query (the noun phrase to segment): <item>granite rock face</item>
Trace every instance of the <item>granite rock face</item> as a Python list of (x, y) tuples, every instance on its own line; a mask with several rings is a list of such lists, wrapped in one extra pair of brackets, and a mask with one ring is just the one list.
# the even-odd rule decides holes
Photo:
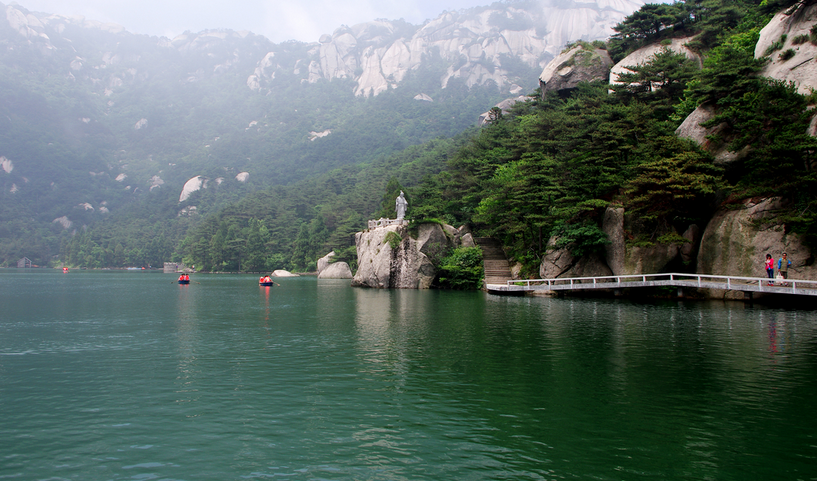
[(391, 233), (402, 241), (405, 231), (403, 226), (393, 225), (356, 233), (355, 240), (358, 262), (358, 268), (352, 281), (353, 286), (380, 288), (391, 288), (391, 271), (392, 247), (387, 241), (387, 236)]
[[(792, 263), (789, 269), (789, 279), (817, 280), (817, 267), (813, 262), (813, 257), (802, 236), (794, 233), (786, 233), (785, 227), (777, 218), (787, 203), (781, 198), (769, 198), (760, 200), (746, 200), (737, 206), (730, 206), (717, 211), (704, 230), (697, 258), (697, 273), (708, 274), (766, 278), (764, 262), (766, 254), (772, 254), (777, 269), (777, 261), (785, 251)], [(744, 297), (742, 292), (711, 289), (704, 292), (709, 297), (739, 299)]]
[(693, 37), (687, 37), (683, 38), (672, 38), (669, 44), (653, 44), (643, 47), (628, 55), (623, 59), (612, 67), (609, 76), (610, 85), (619, 83), (618, 78), (619, 74), (631, 72), (626, 68), (644, 64), (652, 60), (656, 54), (666, 48), (675, 53), (682, 53), (688, 58), (697, 62), (699, 66), (702, 66), (702, 58), (698, 54), (694, 52), (686, 45)]
[(693, 262), (695, 260), (697, 253), (697, 249), (701, 234), (699, 226), (692, 223), (682, 235), (683, 238), (687, 240), (687, 242), (680, 246), (680, 254), (682, 262), (686, 264)]
[(620, 207), (608, 207), (605, 213), (602, 224), (602, 230), (607, 236), (610, 243), (605, 246), (605, 261), (614, 275), (624, 275), (647, 274), (665, 272), (668, 266), (677, 258), (680, 253), (682, 246), (674, 243), (666, 244), (657, 243), (650, 246), (628, 246), (625, 239), (624, 214), (624, 209)]
[(624, 265), (624, 273), (627, 275), (667, 272), (667, 266), (678, 257), (680, 250), (680, 246), (674, 243), (666, 244), (656, 243), (648, 247), (632, 246), (627, 248)]
[(271, 276), (274, 277), (299, 277), (298, 275), (285, 270), (276, 270), (272, 272)]
[[(817, 22), (817, 2), (803, 2), (779, 12), (761, 31), (754, 53), (755, 58), (769, 57), (769, 61), (759, 74), (776, 80), (794, 83), (799, 93), (807, 96), (813, 89), (817, 89), (817, 47), (808, 40), (802, 41), (803, 37), (809, 35), (811, 29)], [(693, 140), (714, 156), (718, 165), (727, 166), (744, 158), (749, 152), (749, 146), (738, 152), (727, 151), (727, 146), (731, 140), (729, 135), (723, 133), (728, 130), (726, 123), (705, 128), (700, 124), (712, 119), (718, 112), (713, 105), (703, 104), (691, 113), (678, 128), (675, 133), (680, 137)], [(815, 115), (808, 130), (808, 135), (817, 136), (817, 117)], [(772, 45), (782, 40), (780, 49), (773, 50)], [(785, 60), (784, 52), (788, 52), (792, 55)], [(720, 142), (711, 139), (722, 138)], [(626, 57), (620, 64), (627, 62)]]
[(318, 279), (352, 279), (353, 277), (350, 267), (346, 262), (337, 262), (327, 265), (318, 275)]
[[(817, 89), (817, 46), (809, 41), (794, 43), (798, 36), (809, 35), (811, 29), (817, 22), (817, 2), (803, 2), (779, 12), (761, 31), (759, 40), (756, 45), (754, 54), (755, 58), (761, 58), (768, 55), (770, 61), (761, 72), (761, 75), (786, 82), (793, 82), (797, 87), (799, 94), (808, 95), (812, 89)], [(770, 47), (785, 35), (786, 37), (781, 49), (769, 52)], [(784, 60), (781, 54), (791, 49), (794, 54), (789, 58)]]
[(787, 252), (789, 259), (793, 262), (788, 277), (802, 279), (817, 280), (817, 266), (810, 265), (811, 254), (800, 235), (793, 233), (787, 233), (777, 217), (786, 206), (785, 201), (779, 198), (774, 197), (757, 201), (746, 200), (736, 208), (732, 206), (718, 210), (708, 224), (703, 234), (697, 260), (697, 273), (753, 277), (766, 277), (763, 261), (767, 253), (772, 255), (775, 260), (779, 259), (783, 251)]
[[(506, 99), (498, 103), (494, 107), (503, 115), (507, 115), (512, 107), (519, 102), (525, 102), (530, 100), (530, 98), (526, 96), (518, 96), (518, 97)], [(478, 119), (478, 125), (483, 126), (490, 124), (495, 120), (492, 116), (494, 115), (494, 108), (480, 115)]]
[(579, 257), (574, 256), (568, 248), (555, 248), (555, 244), (559, 238), (553, 237), (548, 241), (548, 252), (543, 259), (541, 263), (539, 273), (541, 278), (554, 278), (561, 277), (565, 278), (580, 277), (608, 276), (613, 275), (613, 273), (603, 258), (597, 254), (592, 254)]
[(584, 42), (580, 42), (561, 53), (547, 64), (539, 78), (540, 85), (543, 97), (549, 91), (564, 91), (576, 88), (579, 83), (607, 79), (613, 63), (607, 51), (592, 46)]
[(332, 251), (317, 261), (317, 271), (318, 275), (330, 265), (331, 259), (333, 257), (336, 255), (334, 251)]
[(430, 288), (437, 272), (435, 266), (450, 249), (458, 244), (455, 240), (457, 234), (464, 230), (433, 223), (424, 223), (417, 227), (416, 239), (409, 235), (408, 228), (404, 225), (391, 225), (357, 233), (355, 238), (358, 258), (358, 269), (353, 278), (352, 285), (362, 287), (423, 289)]
[(179, 197), (179, 203), (186, 201), (192, 193), (197, 191), (207, 186), (207, 179), (202, 176), (195, 176), (187, 181), (184, 185)]
[(748, 146), (738, 152), (728, 151), (728, 140), (711, 140), (717, 138), (728, 129), (728, 125), (724, 123), (706, 128), (700, 125), (710, 120), (717, 114), (715, 107), (709, 104), (702, 104), (695, 109), (682, 123), (676, 130), (676, 136), (692, 140), (714, 156), (716, 165), (727, 166), (746, 157), (750, 150)]
[[(304, 80), (311, 83), (338, 78), (355, 79), (355, 94), (359, 96), (374, 96), (398, 86), (410, 71), (420, 68), (425, 59), (438, 57), (451, 64), (439, 81), (444, 89), (452, 79), (459, 79), (468, 87), (493, 83), (503, 92), (518, 94), (524, 90), (503, 66), (503, 58), (514, 57), (531, 67), (543, 68), (549, 59), (558, 54), (566, 43), (579, 40), (603, 40), (613, 33), (612, 28), (644, 4), (640, 0), (589, 0), (580, 4), (560, 5), (556, 3), (534, 4), (524, 8), (518, 5), (496, 3), (490, 6), (457, 11), (448, 11), (420, 26), (412, 26), (399, 22), (379, 20), (337, 29), (332, 35), (323, 35), (319, 41), (299, 63), (295, 72), (279, 72), (305, 76)], [(255, 72), (247, 79), (247, 85), (254, 90), (268, 89), (281, 68), (276, 62), (273, 51), (259, 61)]]
[(605, 246), (605, 255), (607, 264), (614, 275), (626, 275), (625, 266), (626, 246), (625, 242), (624, 225), (624, 207), (608, 207), (605, 212), (602, 223), (602, 230), (607, 236), (610, 243)]

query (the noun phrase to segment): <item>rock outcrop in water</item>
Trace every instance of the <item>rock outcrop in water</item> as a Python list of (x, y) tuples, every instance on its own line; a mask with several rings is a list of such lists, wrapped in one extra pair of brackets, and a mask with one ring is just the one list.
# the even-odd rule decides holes
[(318, 274), (318, 279), (352, 279), (353, 277), (350, 267), (346, 262), (336, 262), (329, 265)]
[(317, 271), (318, 275), (329, 266), (331, 262), (331, 258), (336, 255), (334, 251), (332, 251), (317, 261)]
[(381, 227), (357, 233), (355, 237), (358, 260), (358, 269), (352, 281), (352, 286), (379, 288), (392, 288), (425, 289), (430, 288), (437, 274), (436, 266), (451, 248), (461, 245), (464, 238), (467, 242), (471, 240), (470, 233), (464, 228), (456, 229), (452, 226), (433, 223), (424, 223), (417, 227), (416, 238), (411, 236), (407, 224)]
[(276, 270), (272, 272), (271, 276), (274, 277), (298, 277), (298, 275), (285, 270)]

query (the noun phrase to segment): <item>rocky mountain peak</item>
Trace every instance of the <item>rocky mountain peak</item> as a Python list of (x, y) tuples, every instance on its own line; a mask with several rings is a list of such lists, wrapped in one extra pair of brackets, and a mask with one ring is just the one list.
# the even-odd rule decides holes
[[(542, 4), (499, 4), (454, 12), (446, 12), (417, 28), (400, 21), (378, 20), (338, 29), (331, 35), (322, 35), (318, 47), (310, 50), (304, 62), (309, 65), (308, 69), (297, 68), (296, 74), (303, 75), (309, 84), (324, 80), (353, 78), (356, 83), (355, 94), (359, 96), (373, 96), (398, 86), (408, 72), (420, 67), (423, 62), (438, 56), (451, 65), (440, 79), (440, 87), (444, 89), (452, 78), (462, 79), (467, 86), (494, 84), (503, 92), (518, 94), (521, 90), (509, 64), (511, 58), (533, 68), (542, 68), (570, 41), (605, 39), (612, 33), (612, 27), (644, 3), (636, 0), (599, 0), (578, 3), (570, 2)], [(275, 79), (285, 67), (272, 65), (267, 55), (247, 81), (249, 88), (260, 90), (272, 88)]]

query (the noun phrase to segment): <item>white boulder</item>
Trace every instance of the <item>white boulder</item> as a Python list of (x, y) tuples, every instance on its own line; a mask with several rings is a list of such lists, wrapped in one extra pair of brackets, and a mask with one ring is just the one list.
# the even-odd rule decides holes
[(200, 175), (192, 178), (187, 181), (184, 186), (180, 194), (179, 201), (180, 203), (188, 199), (192, 193), (206, 187), (206, 178)]
[(593, 47), (585, 42), (580, 42), (562, 52), (555, 58), (547, 64), (539, 78), (543, 97), (547, 91), (563, 91), (575, 88), (579, 83), (607, 79), (613, 63), (608, 51)]
[(276, 270), (272, 272), (271, 276), (274, 277), (299, 277), (298, 275), (285, 270)]
[(68, 216), (63, 216), (53, 220), (52, 223), (59, 224), (60, 226), (61, 224), (64, 229), (68, 229), (74, 224), (66, 217)]
[(317, 271), (319, 275), (325, 269), (330, 265), (331, 259), (333, 257), (336, 255), (334, 251), (332, 251), (317, 261)]
[(695, 142), (714, 156), (716, 165), (727, 165), (746, 157), (750, 150), (749, 145), (737, 152), (728, 150), (728, 143), (721, 138), (720, 134), (728, 129), (728, 124), (724, 123), (709, 127), (703, 127), (702, 124), (714, 118), (717, 112), (714, 106), (710, 104), (701, 104), (691, 114), (687, 116), (675, 132), (678, 137), (689, 139)]
[(352, 279), (353, 277), (350, 267), (346, 262), (336, 262), (328, 266), (318, 274), (318, 279)]
[(623, 59), (612, 67), (609, 76), (609, 82), (611, 85), (620, 84), (618, 78), (620, 74), (632, 72), (626, 67), (632, 67), (642, 65), (651, 61), (657, 53), (661, 52), (665, 48), (678, 54), (683, 54), (688, 58), (697, 62), (699, 66), (702, 66), (702, 59), (699, 54), (695, 53), (686, 45), (693, 37), (684, 37), (682, 38), (673, 38), (669, 44), (664, 44), (656, 43), (645, 46), (628, 55)]

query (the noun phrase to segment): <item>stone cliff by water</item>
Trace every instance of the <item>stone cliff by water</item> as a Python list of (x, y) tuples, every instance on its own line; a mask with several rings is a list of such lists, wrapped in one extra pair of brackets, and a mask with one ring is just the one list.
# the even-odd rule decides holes
[[(766, 277), (763, 260), (768, 253), (776, 260), (786, 251), (792, 262), (790, 278), (817, 280), (817, 268), (813, 254), (802, 235), (794, 232), (786, 225), (783, 214), (790, 209), (790, 200), (778, 197), (766, 197), (726, 203), (712, 208), (713, 214), (704, 225), (690, 224), (680, 231), (673, 230), (662, 238), (637, 242), (621, 206), (607, 207), (601, 226), (609, 242), (600, 252), (575, 257), (568, 248), (556, 248), (558, 237), (551, 238), (547, 255), (542, 260), (538, 274), (543, 278), (646, 274), (678, 271), (705, 274), (753, 277)], [(755, 58), (770, 57), (761, 74), (772, 79), (794, 83), (800, 93), (808, 93), (817, 86), (815, 73), (817, 45), (792, 39), (805, 36), (817, 21), (817, 3), (797, 5), (778, 14), (761, 32), (755, 51)], [(545, 68), (540, 78), (543, 90), (570, 88), (569, 76), (577, 76), (584, 80), (602, 80), (609, 72), (609, 84), (615, 84), (620, 73), (627, 71), (627, 67), (645, 63), (665, 47), (700, 63), (700, 57), (685, 45), (693, 38), (677, 38), (663, 44), (649, 45), (634, 52), (611, 68), (599, 72), (600, 62), (583, 64), (576, 61), (576, 52), (587, 55), (588, 47), (577, 46), (565, 51)], [(729, 169), (747, 155), (746, 151), (728, 152), (729, 139), (714, 140), (726, 130), (724, 125), (704, 127), (700, 125), (717, 116), (718, 108), (712, 105), (701, 105), (682, 124), (676, 132), (677, 136), (693, 140), (714, 156), (716, 165)], [(778, 50), (792, 49), (788, 56), (769, 53), (771, 44), (779, 41)], [(817, 114), (812, 121), (808, 134), (817, 137)], [(708, 295), (731, 297), (729, 293), (713, 292)]]
[(436, 265), (451, 248), (468, 243), (470, 235), (465, 228), (456, 229), (451, 226), (434, 223), (424, 223), (417, 226), (416, 237), (411, 236), (407, 224), (384, 226), (357, 233), (355, 239), (358, 261), (358, 269), (352, 281), (352, 286), (379, 288), (429, 289), (437, 274)]

